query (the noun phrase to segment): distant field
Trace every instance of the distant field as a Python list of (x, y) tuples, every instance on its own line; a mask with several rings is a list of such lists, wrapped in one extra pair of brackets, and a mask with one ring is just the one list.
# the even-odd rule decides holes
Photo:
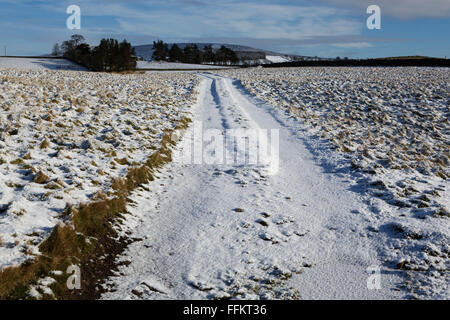
[(0, 69), (14, 68), (18, 69), (27, 70), (72, 70), (85, 71), (85, 68), (70, 61), (65, 59), (39, 58), (32, 58), (0, 57)]
[(199, 69), (203, 70), (218, 69), (226, 69), (230, 67), (222, 66), (207, 65), (193, 64), (178, 63), (162, 62), (157, 62), (137, 61), (137, 69), (143, 69), (166, 70), (199, 70)]

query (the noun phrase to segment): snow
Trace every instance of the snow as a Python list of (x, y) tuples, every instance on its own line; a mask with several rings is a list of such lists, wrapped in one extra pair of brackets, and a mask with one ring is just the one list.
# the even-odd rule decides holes
[(65, 59), (39, 58), (16, 58), (0, 57), (0, 70), (2, 69), (11, 68), (29, 70), (74, 70), (85, 71), (85, 68), (70, 61)]
[(196, 64), (192, 64), (178, 63), (159, 61), (150, 61), (152, 62), (144, 61), (137, 61), (137, 69), (145, 69), (168, 70), (174, 69), (179, 70), (193, 70), (216, 69), (225, 69), (229, 67), (223, 66), (206, 65)]
[(47, 277), (39, 279), (35, 285), (31, 285), (28, 291), (28, 295), (32, 298), (37, 299), (42, 299), (44, 295), (48, 297), (52, 297), (55, 295), (54, 294), (50, 287), (52, 284), (56, 282), (56, 280), (50, 277)]
[(290, 62), (291, 60), (285, 57), (281, 56), (272, 56), (268, 55), (267, 54), (266, 59), (273, 63), (277, 63)]
[[(352, 191), (347, 180), (324, 170), (317, 162), (306, 141), (308, 137), (300, 124), (284, 112), (248, 95), (238, 82), (225, 77), (204, 74), (197, 105), (193, 110), (194, 121), (201, 121), (205, 129), (214, 128), (222, 131), (231, 128), (280, 129), (280, 166), (277, 175), (265, 175), (260, 168), (253, 166), (237, 166), (233, 168), (224, 165), (186, 164), (183, 159), (191, 143), (192, 126), (186, 133), (174, 154), (173, 162), (164, 168), (157, 179), (134, 193), (125, 226), (121, 226), (120, 232), (131, 232), (133, 236), (143, 240), (132, 244), (118, 260), (132, 262), (119, 268), (120, 275), (110, 278), (103, 287), (110, 288), (102, 299), (219, 299), (226, 298), (249, 299), (389, 299), (405, 297), (406, 293), (399, 289), (403, 281), (400, 271), (392, 272), (379, 257), (378, 248), (387, 234), (370, 232), (372, 212), (363, 195)], [(378, 266), (382, 270), (380, 290), (369, 290), (367, 286), (369, 276), (368, 267)], [(159, 290), (146, 289), (143, 283), (158, 286)]]

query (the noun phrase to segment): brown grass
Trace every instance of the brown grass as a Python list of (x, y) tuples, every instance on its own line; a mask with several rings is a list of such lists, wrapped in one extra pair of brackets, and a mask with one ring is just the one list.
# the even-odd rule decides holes
[(46, 174), (41, 171), (39, 171), (35, 176), (33, 180), (35, 183), (42, 184), (46, 184), (44, 183), (48, 182), (49, 178)]
[[(64, 225), (60, 224), (56, 226), (51, 234), (39, 247), (42, 254), (17, 267), (9, 267), (0, 271), (0, 299), (22, 299), (27, 298), (28, 287), (40, 278), (49, 275), (51, 270), (60, 270), (65, 271), (70, 264), (86, 265), (97, 254), (99, 256), (104, 254), (104, 249), (94, 241), (86, 241), (86, 239), (111, 237), (116, 235), (113, 225), (114, 218), (125, 212), (128, 196), (139, 186), (154, 179), (153, 171), (171, 161), (171, 148), (175, 143), (170, 139), (172, 132), (167, 131), (162, 140), (162, 147), (150, 156), (146, 162), (140, 166), (129, 168), (126, 178), (116, 178), (113, 182), (114, 197), (110, 198), (100, 195), (92, 202), (80, 205), (76, 208), (68, 204), (62, 215), (70, 218), (69, 222)], [(67, 274), (60, 276), (51, 275), (57, 282), (51, 286), (56, 298), (70, 297), (71, 293), (66, 287)], [(190, 119), (183, 119), (175, 130), (185, 129), (189, 125)]]
[(16, 159), (10, 162), (12, 164), (19, 165), (24, 163), (23, 159), (17, 158), (19, 159)]
[(114, 158), (114, 161), (121, 165), (128, 165), (130, 164), (127, 158), (118, 159), (120, 158)]
[(23, 156), (22, 159), (26, 160), (30, 160), (31, 159), (31, 155), (29, 151), (28, 153)]

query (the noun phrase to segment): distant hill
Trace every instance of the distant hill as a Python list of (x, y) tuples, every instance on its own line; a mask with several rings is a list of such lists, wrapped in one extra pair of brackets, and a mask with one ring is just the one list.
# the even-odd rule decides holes
[[(237, 55), (242, 64), (264, 64), (288, 62), (308, 59), (312, 59), (314, 58), (295, 55), (284, 54), (240, 45), (216, 43), (194, 43), (201, 49), (208, 45), (212, 46), (213, 50), (218, 50), (222, 45), (236, 52)], [(152, 59), (153, 51), (153, 43), (148, 45), (144, 45), (134, 46), (137, 56), (145, 60), (149, 61)], [(176, 43), (182, 50), (188, 45), (193, 43)], [(169, 43), (169, 49), (174, 43)]]
[(441, 58), (437, 58), (425, 56), (398, 56), (396, 57), (376, 58), (376, 60), (424, 60), (435, 59), (439, 59)]

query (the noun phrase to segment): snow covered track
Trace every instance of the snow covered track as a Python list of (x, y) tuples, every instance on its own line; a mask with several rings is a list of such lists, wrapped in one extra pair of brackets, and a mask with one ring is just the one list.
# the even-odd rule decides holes
[(367, 267), (383, 265), (378, 259), (376, 246), (368, 229), (368, 209), (360, 194), (351, 191), (345, 181), (329, 173), (324, 173), (302, 141), (302, 133), (286, 115), (250, 97), (231, 79), (204, 73), (197, 105), (194, 110), (193, 120), (202, 122), (204, 129), (226, 130), (234, 128), (279, 129), (280, 138), (278, 174), (268, 176), (256, 166), (240, 166), (232, 168), (223, 165), (181, 164), (186, 141), (181, 141), (173, 162), (162, 170), (159, 178), (134, 193), (129, 209), (130, 213), (121, 232), (131, 231), (133, 237), (143, 239), (132, 244), (119, 260), (125, 262), (119, 269), (120, 273), (105, 284), (109, 291), (103, 295), (103, 299), (216, 299), (227, 298), (250, 299), (268, 298), (287, 299), (349, 298), (366, 299), (388, 299), (404, 297), (403, 293), (396, 288), (403, 280), (399, 273), (381, 272), (381, 290), (369, 290), (367, 286)]

